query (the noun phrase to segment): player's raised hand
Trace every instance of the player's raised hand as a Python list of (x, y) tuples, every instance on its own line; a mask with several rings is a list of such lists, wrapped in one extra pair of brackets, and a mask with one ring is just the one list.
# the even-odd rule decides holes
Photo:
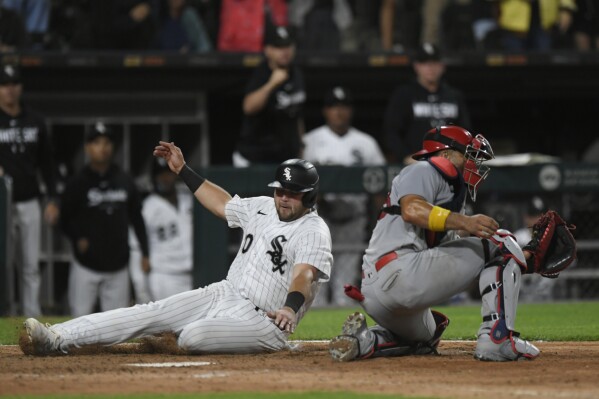
[(275, 86), (278, 86), (284, 82), (289, 78), (289, 73), (287, 69), (281, 68), (275, 68), (272, 73), (270, 78), (270, 82)]
[(185, 164), (185, 161), (182, 153), (179, 147), (175, 146), (173, 142), (169, 142), (159, 141), (159, 145), (154, 148), (153, 155), (162, 158), (166, 160), (170, 169), (174, 172), (178, 174), (181, 170)]
[(272, 319), (273, 322), (280, 330), (292, 333), (295, 331), (296, 325), (296, 314), (290, 307), (284, 307), (273, 312), (267, 312), (267, 316)]

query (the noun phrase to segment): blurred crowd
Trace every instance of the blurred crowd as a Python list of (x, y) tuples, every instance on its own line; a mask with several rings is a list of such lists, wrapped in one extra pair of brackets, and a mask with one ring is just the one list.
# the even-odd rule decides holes
[(545, 51), (555, 49), (569, 49), (583, 51), (597, 50), (599, 42), (599, 0), (0, 0), (0, 52), (29, 50), (48, 51), (93, 50), (155, 50), (185, 53), (218, 51), (233, 52), (258, 52), (262, 50), (264, 34), (269, 25), (286, 26), (296, 31), (298, 49), (304, 51), (379, 52), (407, 52), (424, 42), (432, 43), (447, 51), (472, 50)]

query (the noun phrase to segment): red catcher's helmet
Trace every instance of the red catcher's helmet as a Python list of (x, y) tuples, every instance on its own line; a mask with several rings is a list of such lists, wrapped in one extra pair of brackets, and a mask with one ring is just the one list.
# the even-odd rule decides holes
[(412, 155), (412, 158), (418, 160), (424, 158), (444, 149), (452, 149), (461, 152), (464, 156), (466, 160), (464, 171), (464, 179), (467, 184), (471, 198), (475, 202), (478, 185), (488, 176), (489, 171), (489, 167), (481, 163), (494, 157), (493, 151), (489, 142), (480, 134), (473, 137), (469, 131), (459, 126), (452, 125), (450, 126), (443, 126), (431, 129), (425, 135), (423, 141), (423, 149)]

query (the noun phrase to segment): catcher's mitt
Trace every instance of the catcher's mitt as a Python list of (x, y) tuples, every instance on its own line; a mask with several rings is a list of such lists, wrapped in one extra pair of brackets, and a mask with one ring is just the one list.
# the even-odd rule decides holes
[(532, 240), (522, 248), (533, 255), (527, 261), (527, 273), (538, 273), (545, 277), (556, 278), (560, 272), (569, 267), (576, 258), (576, 243), (571, 231), (575, 229), (575, 225), (569, 225), (554, 211), (548, 211), (541, 216), (537, 223), (532, 226)]

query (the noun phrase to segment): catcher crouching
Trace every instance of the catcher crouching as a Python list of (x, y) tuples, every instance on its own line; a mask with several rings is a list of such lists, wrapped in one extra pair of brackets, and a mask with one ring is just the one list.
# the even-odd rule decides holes
[(464, 212), (467, 191), (475, 202), (477, 189), (490, 171), (484, 162), (495, 157), (490, 144), (481, 134), (474, 136), (467, 130), (457, 126), (442, 126), (428, 131), (424, 137), (422, 150), (412, 155), (417, 162), (405, 167), (393, 181), (391, 191), (379, 217), (363, 259), (361, 290), (347, 285), (345, 293), (356, 299), (377, 324), (368, 328), (363, 314), (357, 312), (348, 316), (342, 328), (342, 333), (329, 343), (329, 352), (333, 359), (343, 361), (384, 356), (435, 354), (442, 335), (450, 322), (446, 316), (430, 309), (434, 305), (443, 302), (465, 289), (478, 278), (482, 302), (482, 322), (478, 331), (474, 358), (483, 361), (510, 361), (536, 358), (540, 352), (533, 344), (521, 338), (515, 330), (516, 313), (522, 273), (537, 273), (553, 279), (576, 259), (576, 245), (567, 223), (554, 211), (547, 212), (533, 228), (533, 239), (521, 249), (511, 232), (499, 228), (499, 224), (491, 217), (481, 214), (467, 216)]

